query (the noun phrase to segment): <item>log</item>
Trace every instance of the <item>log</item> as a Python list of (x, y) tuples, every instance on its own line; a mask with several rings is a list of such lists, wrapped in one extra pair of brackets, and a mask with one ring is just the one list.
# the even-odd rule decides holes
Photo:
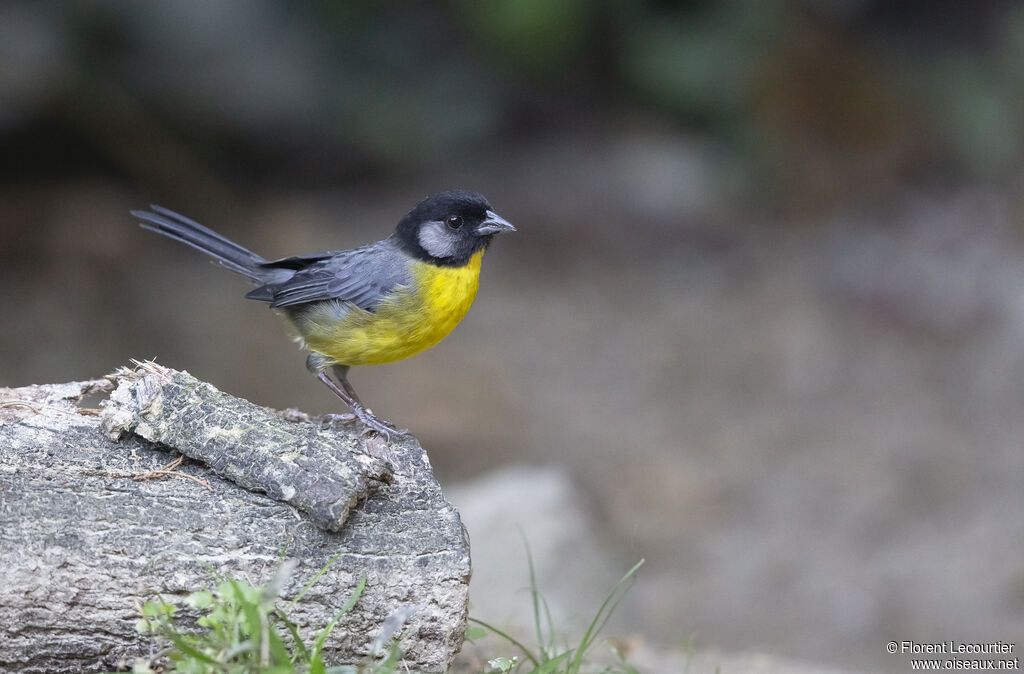
[[(148, 363), (98, 380), (0, 390), (0, 672), (54, 672), (107, 671), (153, 653), (153, 641), (136, 631), (140, 603), (157, 595), (178, 604), (191, 592), (215, 584), (211, 569), (256, 583), (267, 582), (282, 563), (297, 565), (281, 599), (288, 600), (337, 554), (341, 556), (288, 614), (308, 636), (331, 621), (364, 576), (367, 584), (356, 606), (343, 617), (325, 646), (328, 663), (355, 664), (373, 650), (373, 639), (399, 622), (405, 663), (410, 671), (444, 672), (462, 645), (467, 615), (470, 563), (468, 538), (457, 512), (443, 497), (424, 450), (413, 437), (362, 435), (360, 425), (328, 426), (295, 411), (279, 414), (223, 393), (187, 374)], [(100, 410), (87, 407), (95, 396), (109, 396)]]

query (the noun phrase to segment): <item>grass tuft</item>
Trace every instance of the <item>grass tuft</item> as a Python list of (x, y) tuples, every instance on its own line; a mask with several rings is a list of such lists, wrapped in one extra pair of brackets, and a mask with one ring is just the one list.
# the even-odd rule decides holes
[[(177, 607), (158, 596), (142, 604), (137, 630), (164, 639), (169, 645), (151, 661), (138, 660), (131, 671), (135, 674), (156, 674), (160, 672), (179, 672), (183, 674), (294, 674), (299, 672), (313, 674), (395, 674), (401, 657), (400, 639), (394, 640), (388, 651), (376, 647), (365, 660), (357, 665), (327, 666), (323, 658), (324, 644), (342, 617), (356, 605), (366, 585), (365, 575), (359, 582), (348, 601), (317, 634), (309, 645), (303, 641), (298, 627), (278, 605), (279, 593), (289, 580), (295, 564), (283, 563), (268, 584), (258, 588), (242, 580), (216, 573), (217, 586), (190, 593), (185, 604), (200, 613), (197, 630), (185, 629), (176, 617)], [(287, 606), (290, 611), (336, 560), (337, 556), (316, 574)]]
[[(408, 615), (395, 615), (372, 642), (368, 656), (356, 665), (327, 666), (323, 658), (324, 644), (343, 616), (356, 605), (367, 583), (364, 576), (345, 604), (309, 643), (302, 640), (298, 626), (286, 616), (337, 559), (337, 555), (304, 586), (298, 595), (282, 608), (278, 603), (280, 592), (289, 582), (295, 563), (283, 562), (271, 580), (261, 587), (211, 570), (216, 586), (191, 593), (186, 599), (187, 606), (199, 613), (198, 630), (182, 627), (177, 607), (158, 596), (141, 605), (137, 630), (163, 639), (168, 645), (152, 659), (136, 661), (133, 674), (156, 674), (164, 672), (191, 674), (390, 674), (408, 671), (402, 660), (400, 629)], [(609, 591), (579, 640), (571, 646), (560, 640), (547, 603), (538, 588), (532, 556), (527, 545), (532, 612), (537, 643), (533, 648), (493, 625), (472, 617), (465, 637), (472, 642), (492, 634), (520, 651), (519, 655), (495, 657), (487, 662), (487, 673), (546, 674), (639, 674), (618, 648), (610, 647), (615, 660), (614, 664), (596, 665), (590, 656), (606, 624), (630, 588), (644, 559), (633, 566)]]
[(578, 642), (573, 646), (561, 644), (556, 636), (556, 631), (547, 602), (538, 589), (532, 555), (527, 545), (533, 623), (537, 644), (534, 650), (506, 632), (484, 621), (471, 617), (469, 621), (475, 625), (467, 629), (466, 636), (468, 640), (478, 639), (490, 632), (518, 649), (522, 656), (494, 658), (488, 661), (489, 672), (503, 674), (523, 671), (532, 674), (581, 674), (588, 671), (597, 671), (603, 674), (639, 674), (635, 668), (628, 664), (620, 649), (611, 648), (617, 662), (598, 669), (588, 661), (588, 655), (608, 621), (634, 582), (638, 570), (644, 563), (643, 559), (636, 563), (610, 590)]

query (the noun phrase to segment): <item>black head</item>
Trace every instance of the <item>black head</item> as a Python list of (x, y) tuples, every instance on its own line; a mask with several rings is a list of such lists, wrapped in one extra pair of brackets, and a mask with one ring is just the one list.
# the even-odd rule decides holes
[(513, 226), (495, 213), (486, 199), (480, 194), (461, 190), (452, 190), (431, 195), (419, 203), (399, 223), (396, 229), (396, 235), (406, 251), (418, 259), (442, 266), (458, 267), (467, 263), (472, 255), (488, 246), (494, 234), (506, 231), (516, 231)]

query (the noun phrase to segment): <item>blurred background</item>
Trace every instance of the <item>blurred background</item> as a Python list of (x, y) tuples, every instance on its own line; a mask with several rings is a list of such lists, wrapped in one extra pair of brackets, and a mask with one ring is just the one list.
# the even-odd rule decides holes
[(520, 231), (497, 240), (488, 253), (477, 304), (444, 343), (410, 361), (353, 371), (352, 381), (374, 410), (420, 437), (449, 496), (464, 514), (474, 545), (473, 615), (501, 624), (529, 621), (523, 533), (533, 546), (542, 588), (569, 624), (589, 618), (614, 580), (640, 557), (648, 559), (612, 630), (664, 645), (765, 653), (857, 669), (906, 670), (906, 660), (883, 653), (887, 640), (1012, 641), (1024, 630), (1024, 6), (1011, 0), (827, 0), (705, 1), (453, 0), (439, 3), (236, 0), (6, 2), (0, 14), (0, 387), (99, 377), (134, 358), (154, 358), (264, 405), (339, 412), (338, 401), (305, 371), (302, 356), (265, 304), (242, 301), (248, 285), (185, 247), (139, 229), (127, 211), (155, 202), (185, 213), (271, 258), (381, 239), (424, 194), (457, 186), (481, 191)]

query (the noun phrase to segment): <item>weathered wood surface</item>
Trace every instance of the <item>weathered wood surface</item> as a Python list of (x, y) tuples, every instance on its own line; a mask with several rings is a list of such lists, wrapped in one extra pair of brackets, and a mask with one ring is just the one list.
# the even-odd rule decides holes
[[(290, 421), (242, 400), (227, 396), (186, 374), (149, 366), (140, 373), (121, 372), (111, 379), (0, 390), (0, 671), (34, 672), (99, 671), (150, 652), (151, 643), (135, 631), (139, 603), (157, 593), (174, 600), (213, 582), (207, 566), (257, 582), (268, 581), (284, 556), (299, 563), (282, 597), (289, 598), (337, 553), (342, 556), (288, 615), (311, 630), (324, 626), (344, 603), (364, 574), (368, 581), (361, 599), (337, 627), (327, 645), (331, 661), (342, 663), (360, 660), (389, 617), (409, 614), (403, 633), (405, 658), (410, 671), (444, 671), (461, 645), (466, 621), (470, 567), (468, 541), (457, 512), (444, 500), (423, 449), (410, 437), (360, 436), (358, 427), (325, 428), (294, 413)], [(101, 415), (78, 404), (81, 397), (116, 386)], [(157, 472), (179, 454), (190, 456), (171, 475)]]

